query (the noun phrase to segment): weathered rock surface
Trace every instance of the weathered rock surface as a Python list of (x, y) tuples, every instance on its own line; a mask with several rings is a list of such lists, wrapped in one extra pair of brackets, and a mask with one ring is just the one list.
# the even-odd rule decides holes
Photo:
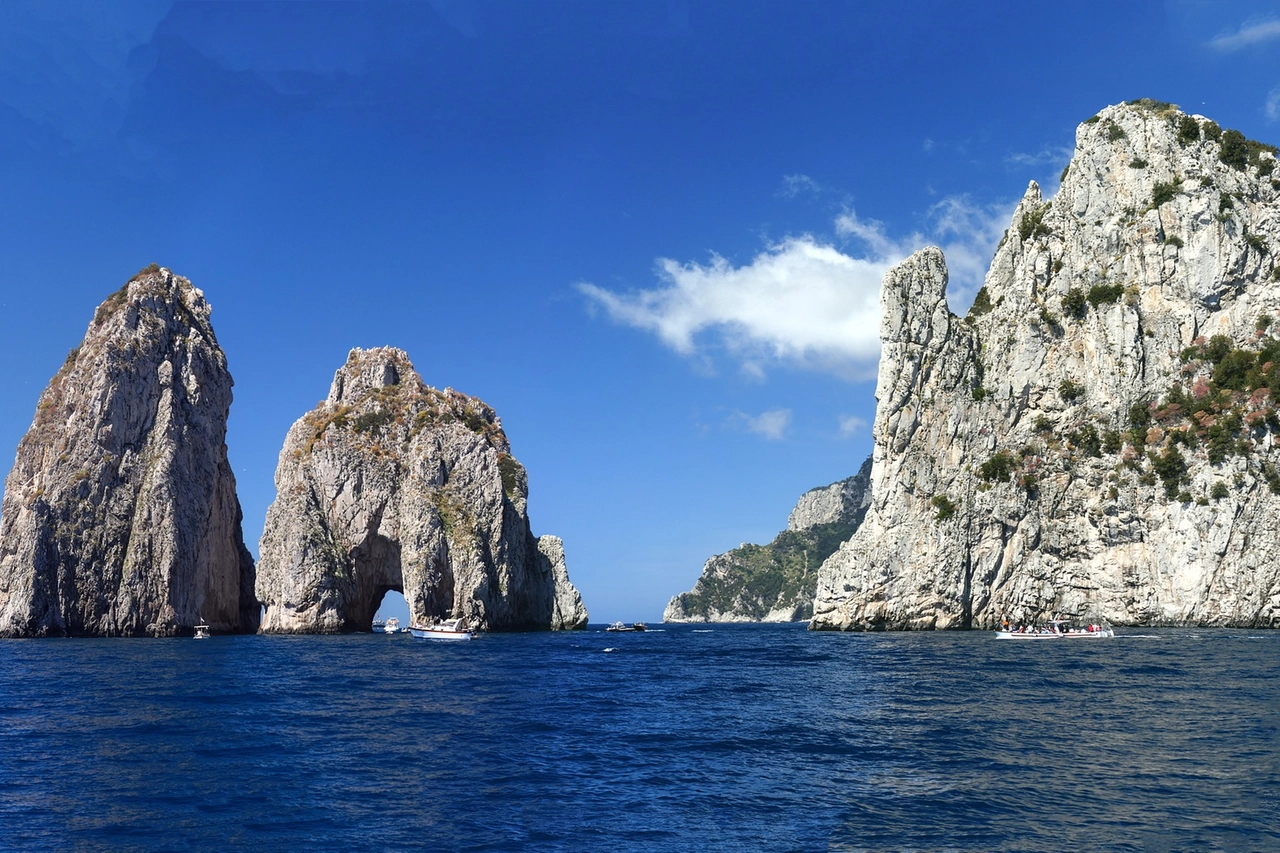
[(253, 632), (258, 624), (253, 561), (242, 540), (240, 508), (224, 442), (233, 383), (210, 323), (210, 306), (189, 281), (153, 265), (100, 305), (81, 345), (71, 353), (40, 398), (32, 427), (20, 442), (14, 466), (6, 481), (0, 524), (0, 636), (98, 635), (103, 636), (171, 635), (187, 633), (202, 619), (219, 632)]
[(858, 529), (870, 501), (869, 481), (872, 461), (869, 457), (854, 477), (804, 493), (789, 516), (788, 528), (767, 545), (746, 544), (708, 560), (692, 591), (673, 596), (664, 612), (663, 622), (787, 622), (811, 619), (819, 565)]
[(414, 622), (464, 615), (473, 627), (489, 630), (569, 629), (586, 627), (587, 614), (577, 590), (570, 584), (560, 539), (532, 536), (526, 512), (528, 487), (526, 471), (514, 458), (499, 419), (487, 404), (447, 388), (443, 392), (424, 385), (403, 350), (380, 348), (354, 351), (336, 373), (327, 399), (293, 425), (285, 440), (275, 477), (277, 496), (268, 512), (260, 547), (256, 590), (266, 609), (261, 630), (268, 633), (329, 633), (369, 630), (378, 605), (388, 590), (402, 591)]
[(869, 457), (856, 475), (827, 486), (813, 489), (802, 495), (789, 516), (787, 531), (801, 531), (823, 524), (851, 521), (855, 516), (860, 520), (871, 498), (868, 489), (871, 459)]
[(1055, 612), (1104, 617), (1118, 624), (1280, 626), (1280, 455), (1277, 450), (1280, 344), (1274, 335), (1280, 315), (1280, 188), (1273, 150), (1163, 104), (1137, 102), (1109, 108), (1078, 128), (1076, 150), (1056, 198), (1046, 201), (1033, 183), (1022, 200), (971, 312), (963, 320), (947, 308), (945, 260), (937, 249), (923, 250), (889, 272), (882, 287), (882, 354), (878, 381), (870, 507), (861, 528), (821, 567), (812, 627), (820, 629), (917, 629), (996, 626), (1002, 618), (1031, 622)]

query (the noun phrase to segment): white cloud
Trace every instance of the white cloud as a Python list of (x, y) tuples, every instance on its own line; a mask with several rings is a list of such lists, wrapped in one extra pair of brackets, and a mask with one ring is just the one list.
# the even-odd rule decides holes
[(809, 236), (787, 239), (756, 256), (750, 264), (738, 268), (716, 254), (707, 265), (662, 259), (658, 263), (662, 288), (620, 295), (585, 282), (577, 287), (618, 322), (653, 332), (674, 351), (689, 356), (698, 352), (697, 335), (714, 327), (725, 346), (753, 372), (759, 373), (761, 361), (790, 362), (844, 374), (865, 373), (879, 360), (879, 291), (881, 278), (896, 258), (853, 258)]
[(1280, 118), (1280, 86), (1272, 89), (1268, 96), (1265, 106), (1265, 113), (1269, 121), (1274, 121)]
[(834, 221), (836, 236), (859, 247), (856, 256), (810, 235), (790, 238), (769, 247), (741, 267), (714, 253), (707, 264), (658, 260), (659, 287), (620, 294), (583, 281), (576, 287), (615, 321), (654, 333), (665, 344), (686, 357), (705, 358), (716, 345), (732, 354), (745, 375), (763, 379), (767, 368), (783, 363), (855, 380), (873, 377), (879, 360), (879, 302), (881, 281), (888, 269), (925, 245), (939, 245), (946, 255), (951, 277), (948, 297), (953, 310), (964, 311), (973, 299), (1013, 209), (1013, 204), (980, 207), (963, 198), (949, 198), (933, 206), (926, 215), (927, 232), (893, 238), (880, 221), (860, 219), (853, 210), (847, 210)]
[(839, 432), (842, 437), (851, 437), (859, 434), (867, 428), (867, 422), (864, 418), (854, 415), (839, 415)]
[(788, 409), (774, 409), (763, 412), (759, 415), (753, 416), (738, 412), (735, 417), (745, 426), (748, 431), (758, 434), (770, 440), (781, 440), (790, 424), (792, 417), (792, 411)]
[(1236, 33), (1220, 35), (1210, 41), (1209, 45), (1216, 49), (1224, 51), (1235, 51), (1256, 45), (1269, 40), (1280, 38), (1280, 20), (1266, 20), (1242, 25)]

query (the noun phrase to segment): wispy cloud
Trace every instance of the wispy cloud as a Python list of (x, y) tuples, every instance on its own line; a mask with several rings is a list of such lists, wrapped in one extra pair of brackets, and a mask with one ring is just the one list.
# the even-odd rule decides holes
[(809, 176), (802, 174), (785, 175), (782, 182), (782, 187), (776, 195), (786, 198), (794, 198), (802, 193), (813, 194), (819, 193), (823, 188)]
[(839, 432), (842, 437), (852, 437), (860, 434), (868, 427), (868, 422), (864, 418), (854, 415), (839, 415)]
[(1016, 152), (1006, 157), (1006, 162), (1011, 165), (1036, 168), (1047, 166), (1055, 166), (1066, 165), (1070, 160), (1074, 152), (1071, 148), (1060, 146), (1048, 146), (1035, 153)]
[(621, 294), (582, 281), (576, 288), (617, 322), (654, 333), (662, 342), (684, 356), (704, 358), (717, 347), (729, 352), (745, 375), (762, 379), (768, 367), (783, 364), (826, 372), (851, 380), (872, 378), (879, 360), (879, 301), (881, 280), (888, 269), (925, 245), (939, 245), (946, 254), (951, 275), (949, 298), (954, 310), (965, 310), (979, 287), (1013, 207), (1013, 203), (983, 207), (962, 198), (949, 198), (929, 209), (925, 231), (895, 238), (881, 222), (861, 218), (849, 208), (832, 223), (839, 243), (809, 235), (788, 238), (765, 249), (745, 265), (737, 266), (715, 253), (707, 263), (658, 260), (659, 287)]
[(1220, 35), (1210, 40), (1208, 44), (1215, 49), (1228, 52), (1244, 49), (1274, 39), (1280, 39), (1280, 20), (1272, 20), (1258, 21), (1244, 24), (1234, 33)]
[(1265, 106), (1265, 113), (1269, 121), (1275, 121), (1280, 118), (1280, 85), (1270, 91)]
[(743, 426), (750, 432), (760, 435), (769, 440), (779, 440), (783, 439), (792, 419), (792, 411), (788, 409), (771, 409), (754, 416), (739, 412), (735, 414), (734, 420)]

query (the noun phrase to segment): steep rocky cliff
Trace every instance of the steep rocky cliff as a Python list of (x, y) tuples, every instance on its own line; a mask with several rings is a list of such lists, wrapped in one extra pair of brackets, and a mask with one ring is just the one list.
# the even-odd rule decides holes
[(15, 465), (7, 478), (0, 521), (0, 636), (98, 635), (113, 636), (188, 634), (202, 618), (220, 632), (253, 632), (258, 624), (253, 561), (242, 541), (240, 508), (224, 442), (233, 383), (210, 323), (210, 306), (189, 281), (153, 265), (100, 305), (81, 345), (71, 352), (40, 398), (32, 427), (19, 444)]
[(513, 456), (499, 419), (483, 402), (448, 389), (441, 391), (424, 385), (403, 350), (352, 350), (346, 363), (336, 372), (328, 398), (289, 429), (275, 475), (277, 496), (268, 512), (260, 547), (257, 592), (266, 609), (261, 631), (272, 633), (328, 633), (369, 630), (379, 603), (389, 589), (403, 592), (414, 621), (465, 615), (473, 626), (489, 630), (585, 628), (588, 616), (577, 591), (569, 581), (560, 539), (532, 536), (526, 512), (528, 487), (526, 471)]
[(869, 457), (854, 477), (804, 493), (790, 515), (788, 528), (767, 545), (746, 544), (708, 560), (692, 591), (673, 596), (664, 612), (663, 622), (785, 622), (811, 619), (818, 569), (831, 553), (854, 533), (861, 522), (870, 501), (869, 481), (872, 462)]
[(1021, 201), (970, 313), (961, 319), (947, 308), (945, 260), (937, 249), (923, 250), (885, 276), (870, 508), (860, 529), (821, 568), (812, 628), (911, 629), (995, 626), (1003, 616), (1021, 622), (1060, 612), (1101, 617), (1123, 624), (1280, 625), (1280, 454), (1275, 445), (1280, 366), (1280, 182), (1273, 149), (1165, 104), (1142, 100), (1108, 108), (1079, 127), (1075, 153), (1056, 196), (1046, 201), (1033, 183)]

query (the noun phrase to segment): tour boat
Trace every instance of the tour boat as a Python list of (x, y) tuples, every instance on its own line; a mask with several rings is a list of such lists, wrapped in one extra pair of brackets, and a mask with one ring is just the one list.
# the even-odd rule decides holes
[(644, 632), (647, 628), (646, 624), (642, 622), (633, 623), (631, 626), (621, 622), (616, 622), (604, 629), (608, 632)]
[(374, 633), (397, 634), (400, 630), (400, 625), (399, 620), (395, 617), (391, 617), (384, 621), (379, 620), (375, 620), (372, 625), (372, 630)]
[(1105, 621), (1082, 628), (1069, 626), (1064, 620), (1052, 620), (1048, 625), (1039, 628), (1028, 626), (1013, 630), (996, 631), (996, 639), (1035, 640), (1068, 639), (1093, 639), (1114, 638), (1115, 632)]
[(206, 639), (211, 637), (209, 626), (202, 622), (194, 627), (194, 631), (193, 638), (198, 639)]
[(410, 625), (410, 631), (412, 636), (418, 639), (447, 640), (470, 640), (474, 638), (474, 632), (466, 626), (464, 618), (455, 618), (434, 623), (428, 626)]

